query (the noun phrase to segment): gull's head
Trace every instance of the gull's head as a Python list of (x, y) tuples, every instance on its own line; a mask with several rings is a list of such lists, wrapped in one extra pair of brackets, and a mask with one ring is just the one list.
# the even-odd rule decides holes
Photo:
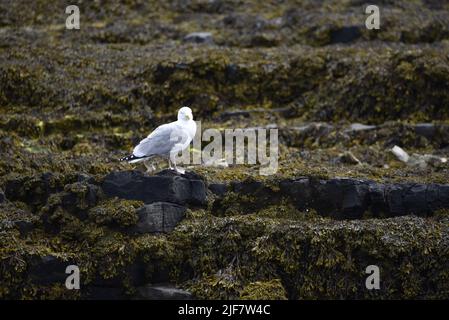
[(185, 120), (183, 121), (193, 120), (193, 116), (192, 111), (189, 107), (183, 107), (179, 109), (178, 114), (178, 120)]

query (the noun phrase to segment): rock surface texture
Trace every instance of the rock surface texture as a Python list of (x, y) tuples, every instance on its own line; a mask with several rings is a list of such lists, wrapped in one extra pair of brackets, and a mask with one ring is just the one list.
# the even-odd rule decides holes
[(168, 232), (172, 231), (176, 226), (185, 216), (186, 207), (166, 202), (156, 202), (145, 206), (144, 206), (137, 211), (139, 219), (133, 231), (137, 233), (145, 233)]

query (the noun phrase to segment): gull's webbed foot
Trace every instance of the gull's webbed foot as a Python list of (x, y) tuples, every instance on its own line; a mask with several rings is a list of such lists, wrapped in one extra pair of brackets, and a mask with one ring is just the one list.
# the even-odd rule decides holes
[(154, 172), (155, 170), (156, 172), (156, 168), (153, 163), (148, 160), (143, 162), (147, 170), (146, 171), (147, 174), (150, 174)]

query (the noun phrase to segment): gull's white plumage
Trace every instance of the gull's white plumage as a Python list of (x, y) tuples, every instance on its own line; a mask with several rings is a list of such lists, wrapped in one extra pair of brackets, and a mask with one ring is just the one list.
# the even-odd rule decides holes
[(178, 112), (178, 120), (158, 127), (147, 137), (141, 141), (134, 149), (132, 155), (119, 160), (126, 161), (130, 163), (134, 163), (146, 160), (154, 156), (160, 156), (168, 158), (170, 169), (172, 162), (176, 171), (183, 172), (183, 170), (176, 168), (175, 156), (181, 151), (187, 148), (194, 137), (196, 132), (196, 124), (193, 119), (192, 110), (187, 107), (182, 107)]

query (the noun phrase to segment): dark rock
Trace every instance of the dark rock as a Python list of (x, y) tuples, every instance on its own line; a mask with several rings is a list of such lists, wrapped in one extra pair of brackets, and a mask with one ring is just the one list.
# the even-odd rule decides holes
[(20, 234), (23, 236), (27, 234), (34, 229), (34, 224), (30, 221), (22, 220), (18, 220), (14, 222), (15, 227), (19, 230)]
[(366, 207), (366, 197), (368, 193), (368, 189), (367, 185), (362, 182), (358, 181), (354, 184), (350, 183), (352, 181), (348, 179), (346, 184), (343, 185), (343, 194), (342, 205), (341, 210), (344, 215), (349, 218), (360, 218), (364, 211)]
[(449, 185), (447, 184), (445, 185), (439, 185), (438, 195), (438, 199), (440, 203), (439, 207), (442, 208), (449, 208)]
[(4, 202), (6, 199), (4, 192), (0, 189), (0, 203)]
[(137, 211), (139, 219), (136, 225), (130, 229), (131, 231), (137, 233), (148, 233), (171, 232), (176, 226), (185, 216), (186, 208), (182, 206), (165, 202), (158, 202), (150, 204), (144, 206)]
[(387, 216), (396, 216), (410, 214), (427, 216), (437, 209), (449, 208), (449, 185), (433, 184), (412, 184), (408, 183), (382, 184), (367, 180), (361, 180), (350, 178), (340, 178), (325, 180), (318, 180), (306, 178), (299, 178), (293, 181), (286, 180), (280, 183), (280, 193), (291, 198), (299, 209), (314, 208), (321, 214), (330, 215), (336, 218), (360, 218), (367, 210), (375, 216), (383, 214)]
[(193, 298), (191, 293), (187, 291), (167, 285), (147, 285), (137, 289), (136, 299), (153, 300), (192, 300)]
[(207, 195), (206, 192), (206, 188), (204, 182), (200, 180), (190, 180), (190, 185), (191, 193), (189, 201), (190, 203), (198, 205), (203, 205), (206, 203), (206, 199)]
[(66, 191), (62, 197), (62, 206), (70, 211), (76, 211), (78, 212), (94, 206), (97, 204), (97, 195), (99, 191), (99, 187), (95, 185), (84, 183), (86, 182), (75, 182), (77, 183), (66, 185), (64, 189)]
[(51, 255), (47, 255), (40, 257), (33, 257), (30, 263), (28, 273), (30, 278), (33, 283), (41, 285), (45, 285), (55, 283), (60, 283), (64, 284), (66, 279), (68, 275), (65, 273), (66, 267), (73, 264), (58, 257)]
[(434, 211), (440, 208), (441, 205), (439, 195), (440, 186), (437, 184), (429, 184), (427, 187), (425, 196), (426, 200), (427, 207), (430, 211)]
[(423, 136), (429, 139), (433, 138), (436, 132), (436, 128), (434, 124), (430, 123), (420, 123), (415, 125), (415, 133), (419, 135)]
[(251, 180), (244, 180), (246, 181), (238, 182), (232, 182), (232, 188), (234, 192), (241, 194), (253, 194), (259, 191), (265, 187), (261, 181)]
[(315, 208), (320, 212), (327, 214), (337, 214), (341, 205), (341, 201), (343, 196), (341, 187), (339, 185), (338, 181), (333, 179), (331, 180), (320, 180), (312, 185), (312, 200)]
[(353, 179), (337, 178), (338, 179), (324, 180), (320, 180), (315, 186), (313, 192), (313, 200), (317, 208), (325, 213), (336, 217), (341, 216), (347, 218), (355, 218), (360, 216), (363, 212), (366, 205), (367, 186), (361, 181)]
[(19, 176), (7, 181), (5, 187), (5, 194), (8, 199), (15, 202), (16, 200), (25, 202), (29, 205), (34, 206), (39, 206), (45, 204), (50, 194), (58, 191), (62, 188), (61, 183), (54, 174), (48, 172), (40, 175), (32, 176)]
[(215, 194), (219, 196), (223, 196), (227, 191), (227, 185), (222, 183), (213, 183), (209, 184), (209, 190), (210, 190)]
[(368, 183), (368, 196), (367, 194), (368, 202), (368, 206), (370, 211), (375, 215), (379, 215), (380, 213), (388, 211), (388, 208), (386, 204), (385, 191), (385, 185), (383, 184), (372, 182), (373, 183)]
[(362, 35), (358, 26), (346, 26), (344, 27), (340, 28), (331, 32), (331, 43), (348, 43), (353, 41), (357, 39)]
[(203, 180), (193, 179), (188, 179), (180, 175), (170, 173), (164, 173), (164, 175), (148, 176), (138, 171), (123, 171), (119, 172), (114, 172), (106, 176), (102, 185), (103, 190), (107, 196), (116, 197), (132, 200), (140, 200), (147, 204), (155, 202), (168, 202), (180, 204), (184, 204), (188, 203), (196, 205), (204, 205), (206, 202), (206, 188)]
[(238, 82), (242, 77), (242, 75), (239, 68), (237, 64), (231, 63), (232, 64), (228, 64), (225, 69), (225, 75), (226, 81), (232, 84), (234, 84)]
[(426, 197), (427, 185), (421, 184), (416, 184), (405, 190), (403, 197), (403, 203), (405, 210), (406, 214), (427, 215), (429, 208)]
[(213, 44), (214, 43), (212, 35), (210, 32), (194, 32), (185, 36), (183, 39), (184, 42), (199, 43)]
[(392, 185), (388, 185), (386, 188), (386, 199), (389, 209), (390, 214), (394, 215), (394, 216), (398, 215), (402, 215), (405, 214), (405, 209), (403, 201), (404, 190), (403, 189), (400, 185), (394, 184)]
[(301, 209), (305, 209), (311, 207), (311, 203), (312, 199), (311, 194), (312, 191), (310, 186), (310, 182), (308, 178), (299, 178), (298, 180), (290, 181), (284, 181), (280, 183), (281, 192), (285, 193), (289, 195), (294, 198), (297, 207)]
[(93, 184), (95, 181), (95, 179), (89, 175), (84, 173), (79, 173), (77, 176), (77, 182), (86, 182), (90, 184)]

